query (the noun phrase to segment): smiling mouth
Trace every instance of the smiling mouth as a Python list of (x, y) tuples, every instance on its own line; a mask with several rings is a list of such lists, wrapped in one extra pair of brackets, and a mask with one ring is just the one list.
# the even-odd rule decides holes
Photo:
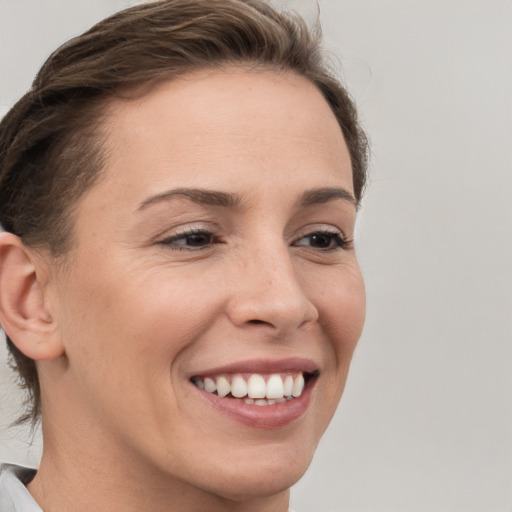
[(317, 371), (311, 373), (299, 371), (267, 374), (253, 373), (243, 373), (211, 375), (207, 376), (193, 376), (190, 381), (199, 389), (223, 398), (237, 400), (249, 405), (264, 406), (270, 406), (293, 400), (301, 396), (308, 382), (317, 377), (319, 372)]

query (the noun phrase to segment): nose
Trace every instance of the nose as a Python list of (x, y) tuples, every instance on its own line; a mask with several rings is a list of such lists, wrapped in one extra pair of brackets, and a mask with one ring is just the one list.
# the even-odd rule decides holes
[(270, 336), (281, 338), (291, 336), (297, 329), (306, 329), (318, 320), (318, 311), (304, 290), (287, 248), (283, 247), (282, 251), (260, 251), (238, 262), (237, 269), (232, 275), (234, 279), (232, 296), (227, 309), (228, 315), (232, 323), (239, 327), (258, 326), (265, 329)]

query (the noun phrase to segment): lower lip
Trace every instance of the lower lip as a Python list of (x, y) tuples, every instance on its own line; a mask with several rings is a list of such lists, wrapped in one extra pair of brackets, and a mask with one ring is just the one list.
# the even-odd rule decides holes
[(286, 426), (299, 419), (307, 410), (311, 402), (311, 396), (315, 381), (310, 379), (307, 383), (301, 396), (288, 401), (271, 405), (260, 406), (247, 404), (240, 400), (229, 398), (224, 398), (214, 394), (201, 390), (192, 384), (201, 397), (219, 412), (249, 427), (264, 429), (275, 429)]

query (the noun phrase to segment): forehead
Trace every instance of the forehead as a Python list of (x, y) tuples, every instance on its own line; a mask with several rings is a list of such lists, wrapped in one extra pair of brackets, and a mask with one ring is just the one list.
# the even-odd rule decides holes
[(350, 160), (340, 127), (328, 104), (315, 86), (304, 78), (293, 73), (262, 70), (231, 69), (220, 71), (198, 71), (173, 80), (161, 83), (148, 93), (135, 99), (114, 101), (109, 107), (106, 118), (107, 146), (106, 180), (121, 180), (124, 187), (135, 186), (141, 176), (149, 187), (148, 193), (157, 193), (162, 187), (199, 185), (219, 188), (219, 183), (235, 175), (270, 182), (280, 173), (298, 177), (301, 169), (305, 169), (313, 180), (317, 175), (319, 180), (332, 179), (334, 186), (342, 179), (346, 188), (353, 189)]
[(319, 114), (323, 125), (329, 118), (340, 131), (333, 113), (317, 87), (304, 77), (293, 72), (258, 68), (233, 67), (190, 72), (176, 78), (162, 81), (144, 93), (144, 85), (140, 89), (141, 93), (126, 100), (120, 99), (112, 101), (109, 111), (109, 121), (116, 123), (135, 118), (141, 123), (150, 115), (153, 121), (158, 120), (157, 112), (163, 117), (171, 111), (176, 122), (187, 121), (179, 128), (184, 129), (196, 122), (213, 121), (221, 125), (223, 120), (231, 127), (235, 121), (253, 125), (254, 120), (261, 121), (271, 115), (286, 113), (284, 121), (306, 119), (311, 123)]

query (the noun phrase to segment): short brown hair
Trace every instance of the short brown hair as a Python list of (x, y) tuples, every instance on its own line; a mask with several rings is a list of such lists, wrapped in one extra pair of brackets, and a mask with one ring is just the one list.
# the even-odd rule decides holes
[[(299, 17), (277, 11), (263, 0), (165, 0), (140, 5), (117, 13), (62, 46), (50, 56), (36, 77), (31, 88), (6, 115), (0, 124), (0, 222), (4, 229), (19, 236), (27, 246), (44, 247), (54, 256), (63, 256), (72, 244), (73, 210), (77, 201), (99, 176), (103, 168), (102, 147), (98, 130), (105, 104), (121, 93), (142, 84), (149, 84), (173, 78), (194, 70), (232, 65), (247, 65), (294, 72), (308, 79), (319, 89), (335, 114), (344, 136), (351, 159), (355, 198), (360, 201), (366, 180), (367, 141), (358, 123), (355, 107), (347, 92), (326, 66), (320, 45), (320, 27), (309, 30)], [(21, 383), (28, 393), (27, 412), (18, 420), (37, 422), (40, 415), (40, 390), (35, 362), (22, 354), (7, 337), (14, 368), (18, 371)]]

